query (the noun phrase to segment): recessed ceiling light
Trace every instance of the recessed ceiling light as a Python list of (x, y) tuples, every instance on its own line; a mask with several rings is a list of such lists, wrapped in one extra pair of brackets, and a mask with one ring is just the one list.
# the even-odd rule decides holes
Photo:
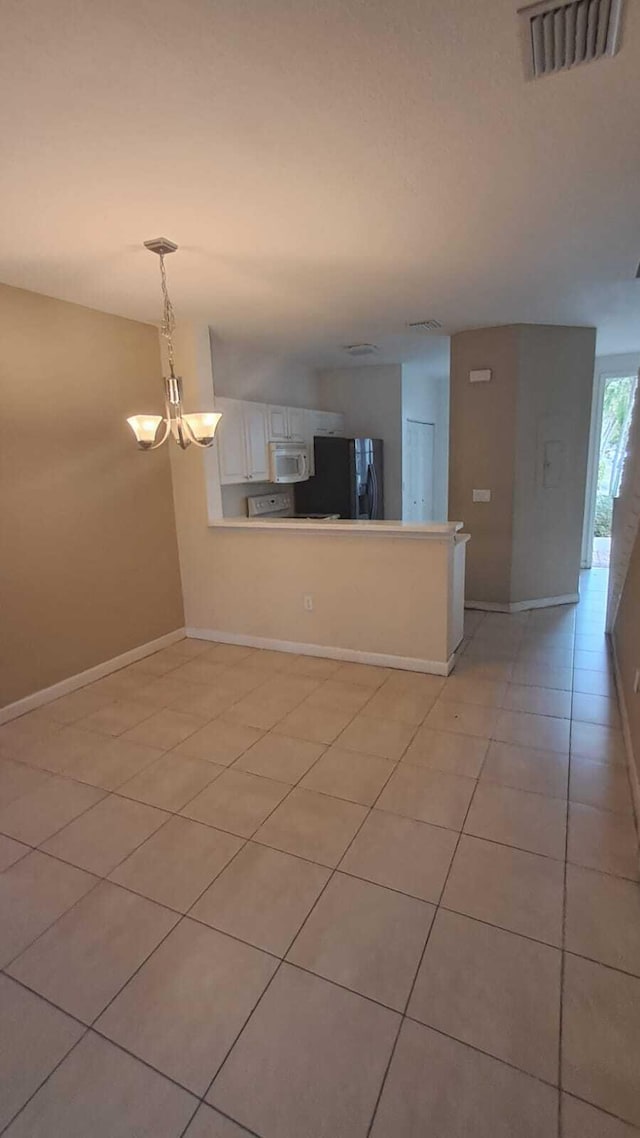
[(346, 345), (341, 349), (353, 357), (359, 357), (377, 354), (380, 350), (377, 345), (369, 343), (358, 343), (356, 344)]

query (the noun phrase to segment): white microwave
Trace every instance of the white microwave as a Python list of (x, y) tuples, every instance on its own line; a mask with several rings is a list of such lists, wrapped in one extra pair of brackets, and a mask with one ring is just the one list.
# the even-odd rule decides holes
[(274, 442), (269, 444), (269, 480), (273, 483), (294, 483), (309, 479), (309, 467), (308, 450), (306, 444), (290, 442)]

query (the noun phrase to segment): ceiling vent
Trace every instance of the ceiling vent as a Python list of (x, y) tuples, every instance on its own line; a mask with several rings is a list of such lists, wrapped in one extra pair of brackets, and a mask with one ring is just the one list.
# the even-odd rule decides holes
[(616, 54), (619, 47), (623, 0), (571, 0), (565, 3), (549, 0), (543, 0), (518, 10), (525, 72), (527, 79), (537, 78), (593, 61), (603, 56)]
[(427, 319), (419, 321), (408, 322), (407, 327), (417, 331), (432, 332), (442, 329), (442, 325), (437, 319)]
[(342, 349), (352, 357), (359, 357), (373, 355), (378, 353), (379, 349), (376, 345), (369, 343), (357, 343), (359, 344), (345, 345)]

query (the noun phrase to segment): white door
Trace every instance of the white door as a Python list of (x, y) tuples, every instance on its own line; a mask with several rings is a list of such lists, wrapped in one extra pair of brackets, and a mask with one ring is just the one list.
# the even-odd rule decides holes
[(270, 441), (286, 441), (289, 436), (289, 423), (288, 408), (283, 406), (269, 406), (267, 410), (268, 416), (268, 435)]
[(429, 522), (433, 520), (434, 443), (435, 439), (435, 424), (412, 420), (406, 420), (404, 442), (405, 452), (403, 463), (405, 471), (403, 516), (405, 521), (420, 522)]
[(265, 405), (251, 402), (244, 402), (245, 444), (246, 448), (247, 480), (268, 481), (268, 450), (267, 409)]
[(216, 410), (222, 412), (222, 418), (216, 436), (218, 447), (220, 478), (221, 484), (232, 484), (246, 481), (247, 475), (244, 424), (244, 405), (242, 401), (217, 397), (215, 401)]

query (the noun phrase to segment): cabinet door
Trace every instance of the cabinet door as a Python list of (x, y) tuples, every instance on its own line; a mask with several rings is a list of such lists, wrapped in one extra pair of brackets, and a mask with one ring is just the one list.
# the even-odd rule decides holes
[(269, 441), (286, 441), (289, 436), (289, 421), (288, 408), (283, 406), (268, 406), (267, 410), (268, 418), (268, 435)]
[(220, 476), (221, 484), (241, 483), (247, 480), (247, 472), (244, 425), (243, 402), (234, 399), (216, 398), (215, 409), (223, 413), (216, 435), (218, 449)]
[(344, 416), (340, 413), (320, 411), (309, 411), (311, 426), (311, 431), (312, 435), (336, 435), (340, 436), (344, 434)]
[(306, 440), (306, 414), (304, 409), (288, 407), (288, 424), (289, 440), (302, 442)]
[(252, 481), (267, 481), (269, 476), (268, 461), (267, 407), (262, 404), (247, 402), (243, 404), (244, 410), (244, 424), (245, 436), (247, 480)]

